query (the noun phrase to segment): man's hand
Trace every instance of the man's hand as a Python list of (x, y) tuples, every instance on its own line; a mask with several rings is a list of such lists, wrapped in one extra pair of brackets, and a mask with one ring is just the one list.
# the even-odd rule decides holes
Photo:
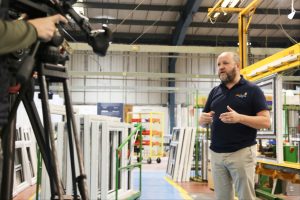
[(39, 18), (34, 19), (27, 21), (31, 24), (36, 28), (38, 36), (38, 38), (44, 41), (50, 41), (52, 37), (53, 37), (56, 30), (56, 24), (57, 24), (61, 22), (66, 24), (68, 22), (66, 18), (61, 15), (57, 14), (49, 17)]
[(227, 107), (227, 108), (229, 112), (222, 113), (219, 118), (222, 122), (227, 123), (239, 123), (241, 119), (241, 115), (228, 106)]
[(200, 125), (202, 125), (209, 124), (213, 122), (213, 119), (214, 111), (210, 111), (209, 113), (202, 112), (202, 113), (199, 120)]

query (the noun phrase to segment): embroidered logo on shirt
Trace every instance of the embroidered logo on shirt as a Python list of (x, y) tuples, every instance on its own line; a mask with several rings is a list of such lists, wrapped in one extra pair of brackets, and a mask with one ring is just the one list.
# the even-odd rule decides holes
[(247, 96), (247, 92), (246, 92), (243, 94), (239, 93), (234, 96), (241, 98), (246, 98)]

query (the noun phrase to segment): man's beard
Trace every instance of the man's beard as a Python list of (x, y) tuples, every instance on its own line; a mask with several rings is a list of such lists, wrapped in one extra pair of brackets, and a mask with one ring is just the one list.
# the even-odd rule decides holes
[(227, 72), (219, 73), (218, 75), (220, 79), (223, 82), (221, 83), (227, 84), (233, 82), (236, 76), (236, 67), (234, 67), (231, 71)]

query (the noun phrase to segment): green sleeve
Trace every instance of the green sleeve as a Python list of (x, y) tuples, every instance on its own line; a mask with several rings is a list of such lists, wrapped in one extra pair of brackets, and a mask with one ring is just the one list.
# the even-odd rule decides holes
[(0, 55), (16, 51), (16, 50), (28, 47), (32, 44), (37, 40), (37, 33), (35, 27), (30, 24), (22, 20), (12, 21), (8, 21), (0, 20)]

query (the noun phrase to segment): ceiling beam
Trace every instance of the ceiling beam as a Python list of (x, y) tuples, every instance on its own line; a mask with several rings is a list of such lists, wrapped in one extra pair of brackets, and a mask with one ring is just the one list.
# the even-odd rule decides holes
[[(131, 25), (152, 26), (163, 26), (167, 26), (172, 27), (176, 26), (177, 22), (178, 21), (165, 21), (145, 20), (125, 20), (124, 23), (122, 19), (109, 19), (101, 18), (103, 19), (93, 18), (89, 18), (89, 22), (93, 24), (99, 23), (104, 24), (119, 24), (122, 22), (123, 25)], [(209, 22), (191, 22), (190, 26), (188, 27), (193, 27), (214, 28), (232, 28), (237, 29), (238, 25), (237, 23), (227, 23), (217, 22), (213, 24)], [(250, 29), (265, 29), (269, 30), (273, 29), (275, 30), (280, 29), (279, 25), (273, 24), (250, 24)], [(284, 29), (289, 30), (300, 30), (300, 25), (282, 25)]]
[(182, 79), (193, 78), (197, 79), (201, 78), (202, 79), (212, 79), (217, 78), (217, 75), (213, 75), (195, 74), (173, 73), (164, 73), (144, 72), (112, 72), (86, 71), (68, 71), (68, 74), (72, 77), (83, 77), (87, 76), (91, 77), (96, 76), (100, 76), (119, 77), (132, 77), (139, 78), (144, 77), (142, 78), (161, 79), (171, 78)]
[(187, 0), (185, 7), (181, 13), (180, 17), (175, 28), (172, 39), (172, 45), (182, 45), (187, 31), (193, 19), (193, 16), (197, 11), (202, 0)]
[[(193, 16), (197, 11), (202, 1), (203, 0), (187, 0), (183, 10), (180, 12), (180, 16), (175, 27), (174, 31), (172, 35), (171, 45), (175, 46), (182, 45), (185, 39), (186, 34), (188, 29), (190, 25), (193, 20)], [(168, 94), (169, 115), (171, 116), (169, 121), (170, 123), (170, 130), (172, 130), (175, 125), (175, 94), (173, 93)], [(168, 66), (168, 73), (175, 73), (177, 57), (172, 57), (167, 61), (169, 61)], [(171, 87), (175, 87), (175, 85), (174, 78), (169, 78), (168, 86)]]
[[(133, 45), (119, 44), (111, 43), (108, 49), (109, 52), (132, 52), (136, 53), (140, 52), (140, 53), (144, 52), (151, 53), (159, 53), (160, 55), (153, 54), (148, 56), (157, 57), (155, 56), (162, 57), (185, 57), (185, 55), (176, 55), (174, 56), (166, 55), (166, 53), (185, 54), (218, 54), (222, 53), (226, 48), (226, 51), (237, 51), (237, 47), (214, 46), (175, 46), (177, 47), (166, 45)], [(271, 48), (251, 48), (251, 54), (256, 55), (270, 55), (274, 54), (283, 50), (282, 48)], [(70, 42), (69, 44), (72, 50), (77, 51), (75, 50), (88, 51), (92, 51), (92, 47), (85, 43), (78, 43)], [(130, 54), (130, 56), (140, 56), (137, 54)], [(123, 55), (126, 56), (128, 55)]]
[[(141, 4), (140, 6), (137, 4), (116, 3), (112, 3), (104, 2), (106, 3), (88, 2), (79, 2), (72, 5), (75, 7), (91, 8), (102, 9), (112, 9), (117, 10), (115, 9), (126, 10), (131, 10), (135, 9), (135, 10), (156, 11), (160, 11), (177, 12), (181, 12), (184, 8), (183, 6), (179, 6), (175, 5), (176, 6), (168, 5), (157, 5)], [(274, 9), (262, 8), (258, 8), (255, 10), (255, 14), (277, 15), (280, 13), (280, 15), (287, 15), (292, 11), (288, 8), (289, 9)], [(197, 11), (198, 12), (208, 13), (207, 12), (209, 7), (199, 7)], [(300, 13), (298, 12), (294, 15), (294, 19), (300, 19)], [(299, 9), (295, 8), (296, 10), (300, 10)]]
[[(192, 35), (186, 35), (183, 45), (203, 46), (237, 46), (238, 40), (238, 36), (214, 36)], [(274, 47), (285, 48), (289, 47), (293, 45), (288, 38), (284, 37), (267, 37), (269, 38), (263, 37), (249, 37), (251, 44), (252, 42), (252, 47)], [(151, 44), (170, 45), (171, 41), (172, 35), (168, 34), (153, 34), (147, 33), (140, 37), (136, 44)], [(134, 33), (118, 32), (113, 34), (113, 43), (129, 44), (136, 40), (140, 35), (139, 33)], [(79, 31), (66, 31), (70, 34), (79, 42), (86, 42), (86, 35)], [(300, 37), (295, 38), (295, 40), (300, 41)], [(68, 38), (68, 36), (65, 37)]]

